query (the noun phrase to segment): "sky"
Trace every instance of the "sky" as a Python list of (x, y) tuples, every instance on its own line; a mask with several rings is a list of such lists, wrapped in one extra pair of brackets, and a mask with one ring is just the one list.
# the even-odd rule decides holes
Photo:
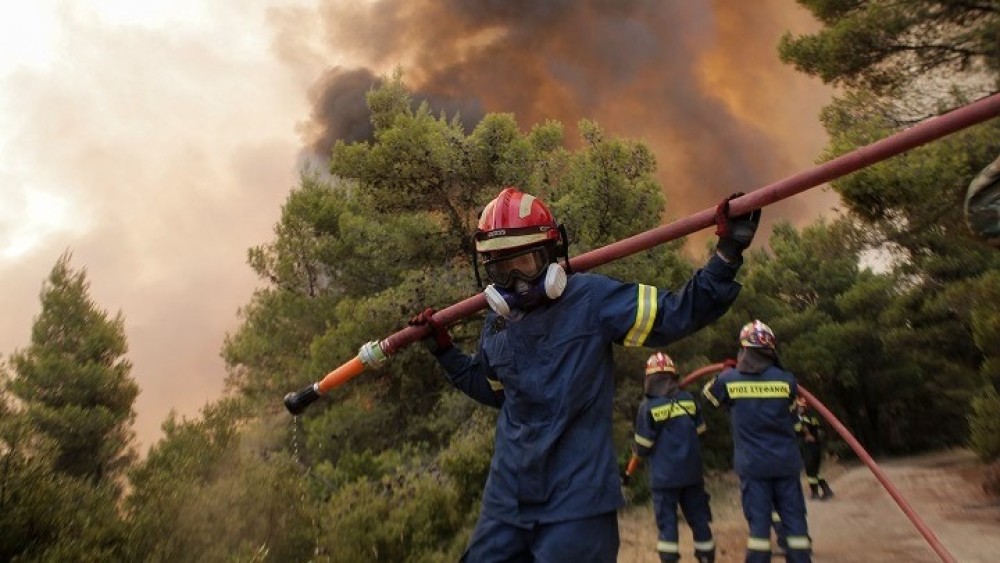
[[(238, 311), (262, 284), (246, 264), (247, 249), (270, 241), (283, 204), (305, 161), (321, 162), (336, 139), (365, 140), (370, 133), (363, 95), (379, 78), (400, 67), (415, 96), (450, 114), (458, 111), (467, 127), (487, 112), (513, 112), (524, 129), (546, 118), (566, 123), (569, 143), (579, 143), (574, 124), (581, 118), (594, 119), (612, 134), (646, 141), (658, 159), (670, 219), (701, 210), (736, 190), (748, 191), (812, 167), (827, 141), (817, 115), (832, 94), (829, 88), (778, 62), (775, 47), (782, 32), (805, 33), (817, 26), (792, 0), (685, 2), (606, 1), (322, 0), (0, 0), (0, 356), (27, 346), (42, 284), (61, 253), (72, 252), (71, 267), (86, 270), (92, 299), (109, 314), (123, 313), (133, 375), (140, 387), (135, 430), (142, 450), (160, 438), (160, 425), (171, 411), (190, 418), (224, 392), (225, 367), (219, 355), (226, 335), (239, 327)], [(767, 208), (765, 223), (787, 218), (800, 226), (831, 210), (837, 197), (815, 190)]]

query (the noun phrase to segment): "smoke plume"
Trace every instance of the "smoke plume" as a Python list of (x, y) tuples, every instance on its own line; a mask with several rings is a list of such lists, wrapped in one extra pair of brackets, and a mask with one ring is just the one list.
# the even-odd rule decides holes
[[(776, 56), (777, 37), (789, 28), (800, 34), (813, 25), (807, 14), (787, 1), (652, 2), (641, 0), (507, 1), (469, 2), (461, 0), (382, 0), (366, 3), (326, 0), (319, 9), (328, 50), (352, 53), (359, 66), (329, 70), (314, 88), (312, 122), (305, 128), (310, 151), (325, 157), (336, 140), (356, 141), (372, 133), (363, 94), (397, 66), (418, 100), (428, 100), (435, 111), (459, 112), (468, 129), (486, 112), (514, 112), (523, 129), (548, 118), (566, 124), (569, 142), (577, 142), (575, 125), (580, 118), (592, 118), (614, 135), (646, 141), (656, 154), (671, 219), (707, 208), (731, 192), (755, 189), (810, 166), (826, 139), (817, 119), (819, 109), (830, 97), (827, 89), (781, 65)], [(837, 201), (832, 195), (816, 191), (770, 208), (764, 215), (768, 223), (780, 218), (806, 223)]]

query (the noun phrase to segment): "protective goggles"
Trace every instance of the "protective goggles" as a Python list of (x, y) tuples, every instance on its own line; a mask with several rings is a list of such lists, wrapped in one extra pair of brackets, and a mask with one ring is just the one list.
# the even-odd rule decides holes
[(533, 281), (546, 270), (550, 262), (549, 251), (543, 246), (536, 246), (512, 253), (490, 258), (483, 263), (485, 271), (492, 282), (500, 287), (511, 288), (517, 279), (529, 282)]

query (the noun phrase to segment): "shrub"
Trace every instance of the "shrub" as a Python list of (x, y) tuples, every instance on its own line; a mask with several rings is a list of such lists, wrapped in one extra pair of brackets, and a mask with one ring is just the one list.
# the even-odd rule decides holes
[(393, 475), (385, 475), (380, 480), (362, 479), (346, 486), (331, 497), (327, 504), (323, 520), (324, 532), (320, 538), (320, 548), (332, 562), (376, 561), (413, 562), (447, 561), (445, 553), (451, 546), (455, 530), (461, 526), (464, 518), (455, 509), (458, 499), (457, 492), (443, 481), (441, 475), (427, 467), (410, 466), (401, 468)]
[(995, 389), (989, 387), (971, 401), (971, 412), (969, 416), (970, 428), (970, 446), (983, 461), (993, 461), (1000, 458), (1000, 397)]

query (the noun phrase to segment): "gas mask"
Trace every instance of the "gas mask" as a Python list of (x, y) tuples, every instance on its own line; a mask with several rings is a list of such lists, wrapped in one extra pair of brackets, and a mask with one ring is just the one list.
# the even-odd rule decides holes
[(515, 317), (538, 306), (547, 299), (554, 300), (561, 296), (565, 289), (567, 282), (567, 276), (564, 269), (558, 263), (551, 263), (544, 269), (544, 276), (538, 275), (532, 280), (526, 280), (515, 276), (506, 287), (495, 283), (486, 287), (484, 294), (490, 307), (499, 315), (506, 318)]

